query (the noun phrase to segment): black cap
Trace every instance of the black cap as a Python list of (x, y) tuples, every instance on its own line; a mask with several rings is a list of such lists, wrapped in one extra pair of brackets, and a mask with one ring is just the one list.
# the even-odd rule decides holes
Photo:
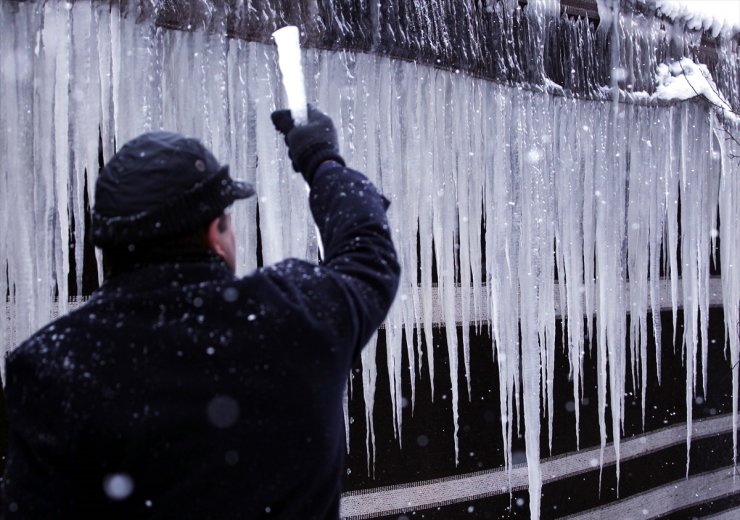
[(92, 225), (93, 243), (98, 247), (104, 248), (180, 235), (196, 229), (217, 217), (234, 201), (252, 196), (256, 192), (250, 184), (234, 180), (229, 176), (228, 167), (220, 165), (210, 151), (197, 140), (170, 132), (159, 131), (141, 135), (126, 143), (104, 167), (96, 183)]

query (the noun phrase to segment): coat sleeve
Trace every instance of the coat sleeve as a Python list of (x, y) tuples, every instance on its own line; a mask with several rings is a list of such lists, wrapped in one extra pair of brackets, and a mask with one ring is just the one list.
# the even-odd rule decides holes
[(297, 290), (303, 302), (302, 307), (309, 320), (322, 328), (338, 343), (351, 345), (353, 362), (386, 317), (398, 289), (400, 269), (386, 216), (387, 201), (367, 178), (360, 173), (329, 161), (316, 171), (310, 195), (310, 208), (321, 235), (324, 249), (324, 260), (319, 266), (302, 263), (303, 267), (298, 266), (297, 261), (289, 260), (275, 266), (275, 270), (290, 278), (291, 290)]

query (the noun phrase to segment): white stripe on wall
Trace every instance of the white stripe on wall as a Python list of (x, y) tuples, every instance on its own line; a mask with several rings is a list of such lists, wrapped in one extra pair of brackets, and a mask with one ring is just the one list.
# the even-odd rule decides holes
[(649, 519), (658, 517), (693, 505), (720, 498), (740, 492), (740, 477), (732, 466), (692, 476), (688, 479), (682, 479), (660, 487), (630, 497), (626, 499), (563, 518), (573, 520), (610, 520), (619, 519), (628, 520)]
[(704, 520), (737, 520), (740, 516), (740, 507), (737, 507), (715, 514), (708, 516), (702, 516), (701, 518)]
[[(425, 509), (507, 493), (510, 485), (513, 490), (526, 488), (528, 480), (526, 463), (513, 467), (510, 477), (503, 469), (491, 470), (426, 481), (415, 482), (398, 485), (346, 493), (342, 498), (341, 509), (342, 517), (353, 520), (371, 518), (414, 510)], [(686, 427), (684, 423), (623, 440), (621, 444), (621, 461), (628, 460), (686, 442)], [(599, 466), (599, 448), (597, 447), (541, 460), (543, 483), (570, 477), (593, 470)], [(694, 422), (693, 438), (696, 440), (732, 431), (732, 414), (727, 414)], [(613, 445), (608, 444), (604, 454), (604, 465), (614, 464), (616, 460)]]

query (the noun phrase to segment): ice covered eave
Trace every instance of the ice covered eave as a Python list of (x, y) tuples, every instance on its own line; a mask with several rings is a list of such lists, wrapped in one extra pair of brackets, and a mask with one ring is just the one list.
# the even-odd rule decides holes
[[(622, 12), (626, 14), (631, 13), (639, 13), (649, 17), (661, 20), (678, 30), (691, 33), (702, 33), (702, 46), (714, 47), (718, 37), (727, 38), (732, 38), (740, 44), (740, 24), (732, 24), (724, 20), (720, 20), (710, 15), (698, 16), (691, 16), (685, 12), (663, 6), (661, 0), (633, 0), (622, 3)], [(728, 8), (732, 8), (732, 2), (728, 2)]]
[[(196, 3), (186, 0), (149, 1), (135, 0), (91, 0), (96, 4), (120, 9), (127, 17), (141, 23), (150, 23), (153, 19), (156, 26), (171, 30), (220, 34), (229, 38), (271, 44), (271, 35), (274, 30), (286, 24), (296, 24), (301, 30), (301, 42), (304, 47), (322, 50), (375, 54), (439, 69), (460, 72), (489, 81), (554, 95), (599, 101), (613, 98), (611, 91), (606, 92), (609, 77), (595, 77), (579, 83), (583, 88), (576, 91), (566, 90), (548, 79), (549, 71), (539, 77), (530, 74), (538, 57), (520, 67), (504, 71), (486, 67), (491, 62), (482, 51), (474, 57), (456, 50), (466, 45), (453, 46), (453, 51), (448, 52), (427, 46), (417, 47), (408, 42), (416, 41), (418, 35), (409, 27), (409, 34), (400, 41), (380, 31), (369, 7), (353, 9), (341, 0), (332, 0), (326, 3), (297, 3), (290, 0), (273, 0), (255, 8), (249, 3), (230, 0), (204, 0)], [(597, 3), (593, 0), (560, 0), (561, 13), (571, 18), (598, 20)], [(677, 103), (653, 99), (640, 93), (620, 92), (619, 98), (622, 102), (641, 105), (669, 105)], [(702, 63), (715, 63), (718, 56), (717, 45), (709, 41), (696, 49)], [(647, 7), (632, 0), (621, 5), (624, 12), (632, 5), (632, 12)], [(528, 8), (526, 1), (514, 2), (507, 0), (506, 6), (522, 5), (525, 12)], [(482, 10), (491, 1), (475, 3), (471, 0), (470, 5)], [(595, 47), (583, 52), (599, 52)], [(650, 90), (649, 84), (639, 88)]]
[[(269, 23), (274, 21), (265, 21), (264, 27), (258, 30), (249, 30), (238, 21), (252, 8), (248, 6), (234, 7), (230, 0), (209, 0), (195, 3), (190, 0), (168, 0), (155, 7), (155, 1), (147, 2), (132, 0), (84, 0), (104, 4), (116, 4), (125, 12), (134, 12), (142, 17), (157, 12), (158, 24), (164, 27), (181, 30), (213, 29), (221, 31), (225, 25), (229, 36), (252, 41), (269, 41), (270, 36), (278, 25), (293, 24), (303, 26), (307, 16), (313, 15), (315, 8), (296, 5), (279, 13), (275, 13), (282, 23)], [(683, 24), (685, 31), (704, 32), (709, 38), (712, 27), (697, 25), (697, 20), (685, 19), (674, 19), (660, 10), (655, 0), (629, 0), (621, 3), (621, 10), (624, 15), (637, 13), (673, 24)], [(596, 0), (559, 0), (562, 14), (573, 17), (586, 17), (598, 23), (599, 14)], [(740, 42), (740, 25), (736, 25), (730, 35)], [(524, 8), (531, 2), (527, 0), (518, 0), (518, 4)], [(19, 3), (31, 2), (35, 0), (13, 0)], [(66, 0), (68, 5), (80, 0)]]
[[(715, 19), (713, 24), (709, 23), (712, 18), (704, 17), (704, 22), (696, 17), (690, 19), (685, 17), (674, 18), (659, 8), (659, 2), (655, 0), (627, 0), (620, 2), (620, 10), (622, 15), (630, 15), (639, 14), (648, 18), (652, 18), (674, 26), (678, 30), (683, 32), (702, 33), (702, 45), (715, 49), (717, 36), (721, 35), (726, 38), (731, 37), (740, 43), (740, 24), (732, 28)], [(585, 17), (598, 24), (600, 19), (597, 0), (560, 0), (561, 10), (564, 15), (575, 17)]]
[[(716, 107), (712, 102), (699, 95), (693, 97), (688, 99), (670, 98), (662, 98), (650, 93), (642, 91), (630, 91), (619, 88), (618, 97), (619, 103), (630, 105), (657, 107), (667, 107), (680, 105), (684, 103), (691, 102), (705, 103), (709, 109)], [(587, 95), (566, 91), (560, 86), (548, 80), (545, 85), (519, 85), (522, 89), (545, 93), (555, 96), (579, 99), (586, 101), (605, 102), (612, 102), (614, 99), (612, 87), (607, 85), (603, 85)]]

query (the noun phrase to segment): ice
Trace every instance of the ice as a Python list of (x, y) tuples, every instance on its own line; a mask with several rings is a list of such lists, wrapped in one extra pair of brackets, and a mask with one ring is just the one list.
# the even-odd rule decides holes
[(720, 0), (703, 0), (699, 2), (688, 0), (637, 0), (641, 2), (656, 7), (660, 13), (693, 30), (707, 30), (715, 37), (719, 35), (731, 36), (740, 32), (740, 10), (731, 8), (732, 2)]
[(351, 374), (349, 380), (349, 384), (345, 386), (345, 390), (343, 394), (342, 401), (343, 414), (345, 431), (345, 435), (346, 453), (349, 454), (350, 452), (350, 426), (349, 403), (349, 395), (351, 392), (350, 388), (351, 384)]
[(469, 262), (471, 273), (472, 311), (475, 318), (476, 332), (480, 333), (484, 320), (485, 310), (487, 303), (486, 292), (483, 288), (484, 280), (482, 257), (481, 228), (484, 218), (485, 176), (477, 173), (486, 171), (487, 158), (484, 148), (487, 142), (485, 131), (487, 112), (485, 104), (486, 94), (483, 82), (477, 81), (470, 81), (471, 88), (467, 98), (470, 106), (469, 132), (468, 173), (465, 179), (467, 183), (469, 192), (468, 227), (469, 236), (468, 243), (470, 249)]
[(367, 466), (368, 475), (375, 475), (376, 447), (374, 421), (373, 415), (375, 399), (377, 374), (376, 363), (376, 354), (377, 350), (376, 337), (373, 337), (361, 354), (363, 398), (365, 407), (366, 438), (365, 441), (366, 446)]
[[(0, 149), (5, 167), (0, 176), (0, 211), (5, 223), (13, 215), (24, 215), (26, 221), (16, 220), (17, 233), (0, 232), (0, 268), (3, 272), (0, 276), (0, 308), (2, 323), (0, 330), (0, 347), (6, 349), (19, 337), (23, 337), (31, 332), (35, 324), (34, 302), (46, 298), (38, 292), (49, 286), (49, 279), (37, 282), (37, 270), (42, 268), (37, 262), (46, 260), (33, 249), (35, 244), (31, 241), (23, 240), (23, 236), (34, 236), (33, 229), (38, 215), (44, 213), (44, 205), (40, 202), (41, 210), (35, 208), (33, 187), (7, 174), (9, 170), (33, 171), (33, 154), (18, 153), (33, 133), (26, 114), (33, 104), (32, 92), (33, 78), (31, 67), (33, 60), (33, 48), (15, 48), (13, 31), (1, 31), (0, 38), (0, 97), (4, 109), (0, 111)], [(3, 25), (14, 22), (18, 23), (19, 30), (34, 32), (38, 29), (30, 9), (19, 9), (17, 16), (10, 20), (11, 13), (0, 6), (0, 21)], [(40, 320), (49, 319), (49, 302), (45, 301), (39, 310)], [(30, 297), (17, 298), (14, 285), (25, 289)], [(20, 305), (16, 320), (14, 309), (17, 300)], [(33, 208), (32, 212), (24, 213), (24, 207)], [(14, 197), (4, 196), (14, 192)], [(11, 128), (19, 129), (12, 133)]]
[[(557, 224), (556, 235), (558, 276), (560, 292), (560, 312), (566, 317), (568, 357), (573, 388), (573, 397), (575, 417), (575, 433), (578, 446), (580, 444), (580, 408), (584, 346), (584, 295), (586, 287), (583, 282), (584, 274), (583, 256), (584, 232), (582, 227), (584, 200), (579, 194), (584, 193), (582, 174), (586, 168), (581, 156), (588, 141), (583, 134), (583, 130), (576, 125), (567, 125), (563, 117), (561, 127), (554, 130), (553, 162), (562, 164), (561, 168), (556, 169), (554, 183), (557, 201)], [(563, 109), (578, 111), (578, 105), (572, 102)], [(561, 110), (556, 108), (557, 114)]]
[(306, 124), (307, 118), (307, 111), (306, 96), (299, 38), (299, 29), (295, 26), (285, 26), (272, 34), (277, 46), (279, 58), (278, 62), (282, 76), (282, 82), (286, 93), (287, 103), (294, 121), (296, 125)]
[[(416, 275), (419, 262), (416, 240), (407, 240), (397, 246), (402, 268), (403, 283), (396, 301), (401, 307), (401, 318), (404, 328), (409, 377), (411, 389), (411, 409), (413, 414), (416, 401), (416, 378), (417, 368), (422, 369), (421, 339), (414, 326), (421, 322), (420, 299), (418, 293)], [(406, 72), (402, 64), (397, 62), (394, 67), (393, 74), (397, 81), (391, 82), (393, 89), (390, 95), (390, 100), (395, 100), (391, 107), (391, 124), (392, 132), (388, 135), (392, 139), (400, 135), (399, 141), (396, 145), (396, 156), (399, 165), (407, 165), (411, 171), (418, 167), (420, 144), (403, 130), (406, 125), (418, 128), (415, 118), (416, 95), (415, 76)], [(418, 226), (418, 193), (422, 179), (420, 175), (404, 175), (403, 170), (391, 161), (390, 167), (395, 168), (390, 179), (384, 175), (384, 187), (391, 196), (392, 204), (389, 215), (399, 237), (415, 237)], [(404, 107), (403, 113), (399, 108)]]
[[(455, 251), (457, 240), (456, 234), (457, 226), (456, 191), (453, 160), (452, 154), (434, 154), (432, 161), (431, 192), (433, 213), (432, 218), (432, 230), (435, 257), (437, 261), (438, 289), (442, 302), (442, 311), (448, 359), (451, 395), (455, 463), (459, 464), (459, 440), (458, 436), (459, 424), (458, 409), (459, 403), (457, 315), (455, 305), (455, 293), (457, 261)], [(448, 73), (434, 70), (432, 74), (431, 88), (435, 98), (426, 114), (428, 127), (433, 128), (441, 126), (449, 128), (454, 120), (455, 112), (455, 100), (452, 90), (452, 79)], [(442, 149), (448, 145), (446, 134), (436, 131), (431, 141), (436, 149)]]
[[(722, 293), (725, 316), (734, 316), (739, 318), (725, 320), (727, 341), (729, 345), (732, 382), (733, 465), (737, 465), (738, 391), (738, 379), (740, 360), (740, 303), (740, 270), (737, 263), (740, 258), (740, 237), (737, 231), (740, 227), (740, 185), (737, 181), (737, 166), (732, 163), (740, 154), (740, 143), (726, 139), (726, 129), (716, 121), (713, 128), (720, 149), (721, 177), (719, 207), (720, 217), (723, 224), (720, 243), (720, 255), (723, 268), (722, 285)], [(734, 155), (735, 159), (730, 158)]]
[[(432, 327), (433, 323), (433, 232), (433, 212), (435, 192), (435, 183), (427, 180), (420, 183), (418, 193), (418, 239), (420, 246), (420, 282), (423, 340), (432, 401), (435, 397), (435, 372), (434, 343)], [(418, 172), (434, 172), (433, 159), (435, 155), (431, 149), (422, 143), (430, 143), (434, 135), (433, 126), (426, 119), (428, 115), (427, 98), (430, 92), (434, 92), (431, 77), (434, 71), (428, 71), (419, 75), (417, 86), (416, 104), (411, 108), (417, 115), (417, 143), (416, 147), (418, 160)]]
[[(680, 138), (685, 153), (679, 163), (682, 237), (681, 241), (682, 277), (682, 286), (684, 298), (684, 338), (686, 366), (687, 454), (687, 476), (689, 471), (689, 457), (692, 434), (692, 413), (693, 401), (697, 394), (697, 366), (700, 344), (703, 390), (706, 397), (708, 345), (708, 288), (710, 255), (700, 253), (709, 251), (710, 233), (713, 226), (714, 207), (718, 204), (718, 169), (711, 166), (711, 135), (707, 127), (698, 131), (688, 122), (693, 118), (706, 113), (704, 108), (693, 106), (684, 106), (681, 111)], [(700, 171), (703, 178), (699, 180)]]
[(665, 173), (665, 190), (667, 213), (666, 219), (667, 225), (667, 254), (669, 261), (669, 271), (671, 288), (672, 324), (674, 332), (674, 354), (678, 336), (678, 329), (677, 325), (679, 300), (678, 293), (679, 272), (678, 265), (678, 247), (679, 239), (678, 218), (679, 196), (679, 171), (678, 162), (681, 155), (680, 141), (677, 130), (678, 114), (676, 109), (670, 108), (667, 117), (667, 121), (675, 130), (668, 135), (668, 167)]
[[(256, 114), (253, 101), (247, 88), (247, 78), (249, 73), (248, 46), (244, 41), (233, 39), (228, 42), (227, 67), (227, 82), (229, 149), (228, 164), (233, 165), (244, 165), (245, 169), (231, 168), (230, 173), (232, 177), (255, 184), (257, 161), (255, 139)], [(237, 263), (239, 270), (237, 274), (244, 275), (257, 267), (257, 247), (256, 204), (246, 204), (246, 212), (233, 212), (232, 223), (236, 236), (246, 238), (237, 242)]]
[[(475, 193), (471, 194), (468, 189), (471, 184), (470, 180), (474, 174), (469, 167), (471, 155), (475, 153), (472, 149), (471, 126), (465, 118), (455, 117), (453, 125), (453, 135), (457, 141), (454, 146), (458, 152), (455, 157), (456, 161), (453, 170), (456, 174), (455, 183), (456, 191), (457, 221), (456, 226), (459, 231), (458, 245), (459, 251), (460, 292), (461, 304), (460, 320), (462, 324), (463, 360), (468, 400), (472, 400), (470, 365), (470, 332), (471, 292), (471, 257), (470, 242), (476, 240), (477, 233), (471, 236), (471, 231), (476, 230), (477, 222), (471, 222), (471, 206), (476, 204)], [(463, 102), (467, 106), (468, 100), (473, 98), (471, 81), (458, 81), (453, 84), (453, 104), (448, 108), (456, 112), (467, 109), (456, 104)]]
[[(554, 399), (556, 344), (556, 320), (562, 317), (564, 346), (569, 365), (576, 442), (580, 444), (584, 356), (595, 356), (601, 450), (611, 442), (619, 455), (626, 391), (640, 396), (643, 417), (652, 397), (647, 392), (649, 336), (662, 337), (661, 309), (671, 305), (676, 354), (686, 362), (687, 449), (692, 441), (692, 402), (707, 391), (709, 269), (714, 243), (719, 239), (723, 294), (731, 364), (740, 360), (737, 317), (740, 298), (739, 250), (740, 194), (736, 180), (738, 145), (725, 137), (734, 120), (722, 110), (732, 99), (714, 91), (717, 84), (737, 84), (731, 59), (736, 45), (721, 41), (716, 83), (701, 64), (686, 59), (661, 65), (623, 38), (612, 57), (615, 81), (604, 100), (557, 96), (374, 54), (303, 50), (306, 96), (335, 120), (346, 163), (366, 173), (392, 201), (388, 215), (403, 271), (398, 297), (383, 328), (390, 388), (377, 388), (376, 339), (361, 354), (368, 474), (375, 474), (375, 398), (391, 402), (393, 430), (404, 450), (411, 449), (404, 424), (428, 384), (432, 400), (450, 399), (450, 459), (466, 448), (458, 433), (461, 385), (469, 399), (476, 397), (473, 334), (489, 328), (491, 357), (500, 379), (501, 438), (490, 441), (503, 446), (505, 471), (511, 472), (513, 435), (525, 436), (533, 518), (539, 513), (540, 439), (558, 419)], [(269, 113), (286, 104), (273, 45), (227, 38), (222, 25), (211, 31), (171, 31), (120, 14), (120, 8), (76, 3), (69, 9), (48, 1), (40, 12), (25, 2), (0, 6), (0, 134), (0, 216), (15, 229), (0, 236), (0, 300), (2, 347), (8, 350), (66, 306), (71, 222), (76, 245), (83, 236), (85, 184), (90, 195), (98, 167), (98, 137), (106, 161), (117, 145), (145, 130), (166, 128), (202, 138), (231, 169), (232, 176), (257, 184), (258, 197), (234, 207), (233, 220), (238, 239), (238, 273), (247, 274), (258, 265), (257, 236), (265, 264), (290, 256), (317, 260), (318, 240), (310, 218), (303, 179), (292, 170), (282, 137), (273, 130)], [(624, 35), (646, 30), (636, 17), (619, 22)], [(641, 82), (656, 90), (628, 97), (627, 81)], [(661, 267), (670, 283), (670, 301), (661, 302)], [(715, 109), (689, 94), (687, 80), (714, 103)], [(435, 373), (435, 352), (449, 363), (449, 373)], [(74, 248), (75, 278), (80, 289), (81, 248)], [(537, 2), (538, 16), (550, 16), (554, 2)], [(733, 401), (737, 410), (738, 368), (732, 377)], [(656, 345), (656, 377), (661, 377), (660, 345)], [(686, 333), (675, 330), (682, 312)]]
[[(657, 205), (654, 186), (660, 173), (654, 169), (655, 158), (659, 152), (652, 151), (652, 141), (649, 136), (634, 134), (630, 136), (631, 162), (628, 172), (628, 206), (626, 227), (627, 233), (627, 261), (629, 284), (629, 299), (628, 303), (629, 321), (629, 353), (631, 362), (632, 388), (641, 395), (643, 429), (645, 422), (645, 407), (647, 384), (647, 322), (649, 287), (649, 267), (654, 264), (651, 260), (650, 236), (656, 232), (651, 229), (650, 211)], [(640, 128), (651, 129), (655, 126), (652, 119), (653, 111), (643, 110), (634, 112), (633, 117)]]
[(619, 0), (596, 0), (598, 14), (599, 16), (599, 30), (606, 32), (612, 28), (615, 20), (619, 21), (619, 16), (620, 4)]
[[(368, 111), (378, 118), (369, 118), (367, 131), (376, 141), (378, 148), (388, 152), (377, 156), (377, 181), (383, 192), (390, 195), (392, 208), (389, 213), (389, 221), (394, 234), (398, 237), (404, 224), (406, 206), (398, 201), (404, 199), (403, 177), (396, 170), (400, 143), (394, 137), (397, 131), (398, 121), (396, 82), (391, 80), (395, 72), (394, 67), (384, 67), (379, 69), (375, 81), (365, 78), (372, 82), (372, 90), (377, 93), (377, 98), (368, 102)], [(408, 277), (404, 275), (403, 289), (391, 308), (385, 324), (388, 375), (391, 382), (390, 394), (393, 413), (393, 432), (402, 447), (403, 396), (402, 391), (403, 345), (403, 319), (411, 285), (408, 281)], [(398, 246), (402, 271), (411, 272), (416, 263), (414, 254), (412, 259), (408, 242)], [(382, 128), (387, 128), (386, 132), (377, 131)], [(407, 338), (407, 346), (411, 340)]]
[(390, 394), (393, 413), (393, 422), (392, 420), (394, 435), (402, 446), (402, 439), (401, 430), (403, 414), (402, 375), (402, 335), (401, 310), (400, 305), (395, 304), (387, 318), (385, 327), (388, 377), (391, 382)]
[[(533, 518), (539, 518), (542, 479), (539, 467), (541, 396), (546, 390), (546, 362), (547, 349), (543, 335), (539, 301), (542, 289), (543, 256), (547, 254), (543, 251), (544, 241), (542, 219), (545, 188), (549, 190), (549, 184), (545, 185), (542, 167), (529, 160), (527, 155), (534, 139), (532, 133), (536, 132), (528, 96), (516, 96), (514, 108), (521, 110), (522, 119), (519, 133), (512, 135), (512, 149), (511, 168), (515, 177), (521, 184), (519, 203), (521, 207), (521, 225), (519, 238), (519, 262), (515, 269), (518, 275), (520, 299), (521, 361), (525, 440), (529, 479), (530, 499), (530, 511)], [(552, 278), (552, 270), (547, 275)]]
[[(276, 133), (256, 132), (256, 155), (259, 159), (256, 171), (256, 185), (264, 264), (269, 264), (286, 257), (285, 238), (291, 231), (283, 225), (282, 196), (287, 195), (285, 188), (286, 183), (290, 182), (289, 163), (278, 151), (283, 144)], [(255, 128), (262, 125), (270, 124), (270, 114), (277, 108), (273, 93), (276, 91), (277, 80), (274, 65), (274, 52), (271, 48), (251, 46), (249, 60), (253, 64), (248, 76), (257, 79), (252, 82), (251, 88), (254, 98), (254, 105), (256, 124)]]
[(59, 294), (59, 312), (66, 312), (69, 295), (68, 281), (69, 263), (69, 233), (64, 231), (70, 228), (70, 207), (68, 180), (71, 176), (70, 163), (69, 132), (70, 128), (69, 109), (70, 98), (68, 94), (70, 77), (70, 41), (69, 34), (70, 12), (60, 4), (45, 6), (45, 23), (42, 35), (44, 50), (54, 57), (54, 61), (50, 64), (53, 69), (53, 92), (52, 135), (54, 164), (53, 169), (55, 208), (54, 218), (59, 222), (53, 250), (55, 262), (56, 284)]

